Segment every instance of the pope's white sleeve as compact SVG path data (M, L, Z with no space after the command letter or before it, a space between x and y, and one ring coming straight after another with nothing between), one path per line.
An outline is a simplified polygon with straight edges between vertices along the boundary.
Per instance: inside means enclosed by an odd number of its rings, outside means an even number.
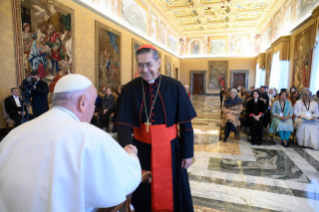
M104 142L97 142L98 145L93 145L97 143L93 141L88 152L82 153L85 154L82 162L84 167L83 171L85 191L85 197L86 207L104 208L113 206L121 203L126 200L126 195L131 194L141 182L141 176L142 172L138 158L127 153L112 137L107 134L101 138Z

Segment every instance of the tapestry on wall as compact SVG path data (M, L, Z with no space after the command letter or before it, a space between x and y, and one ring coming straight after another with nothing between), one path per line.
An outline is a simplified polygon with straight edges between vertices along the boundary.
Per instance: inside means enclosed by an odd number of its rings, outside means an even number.
M133 39L132 40L132 79L134 79L138 77L139 77L139 75L136 59L136 52L139 47L143 45L142 43L137 41Z
M226 82L228 69L228 61L209 61L208 64L208 88L206 89L213 91L219 91L221 87L226 86Z
M171 57L170 57L166 55L165 56L165 75L171 77L172 77L172 70Z
M272 52L271 51L267 53L266 58L266 81L265 85L268 86L269 86L270 75L271 67L272 56Z
M96 63L95 61L96 72L95 76L96 76L95 84L99 89L102 86L110 87L114 91L118 85L121 85L121 62L120 58L121 52L121 33L97 21L96 22L96 26L95 33L96 31L95 40L95 46L96 52L95 57Z
M313 28L313 24L309 27L295 36L294 54L293 79L293 84L300 92L304 87L309 87L310 81L311 64L312 58L311 37L312 32Z
M73 39L74 26L73 22L74 14L73 10L59 3L47 4L40 0L33 0L27 1L13 0L14 10L15 31L16 49L18 75L18 84L20 84L23 79L29 76L32 70L38 70L41 79L49 84L50 92L53 92L56 81L62 76L72 71L72 63L74 62Z

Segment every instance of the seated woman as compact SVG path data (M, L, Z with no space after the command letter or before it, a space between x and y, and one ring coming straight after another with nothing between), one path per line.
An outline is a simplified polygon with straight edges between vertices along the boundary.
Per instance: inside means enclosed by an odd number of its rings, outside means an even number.
M230 90L230 95L224 102L222 109L225 126L225 133L224 142L226 142L228 137L229 137L230 132L233 131L235 132L235 136L237 139L239 135L239 131L237 128L240 115L243 109L242 101L237 95L237 90L233 88L233 89Z
M311 91L308 89L303 89L300 98L296 103L294 109L295 120L296 128L296 135L297 141L299 146L305 147L309 147L315 149L319 149L319 124L317 119L319 115L318 110L318 104L314 101L311 100Z
M268 91L269 103L270 107L273 101L277 96L275 92L274 88L270 88Z
M287 98L288 95L286 91L282 91L279 95L279 100L275 101L272 106L271 111L272 117L272 121L270 129L270 132L274 134L278 132L280 136L282 141L282 145L285 147L289 147L289 137L291 133L292 131L293 133L293 123L292 121L293 111L291 103Z
M293 108L296 102L297 102L300 97L300 94L298 90L294 90L296 91L293 91L291 95L290 95L288 99L291 101Z
M260 92L256 90L254 91L253 92L253 98L248 101L247 104L247 124L250 128L251 140L251 144L254 145L261 145L262 141L263 126L263 122L264 112L266 111L267 107L266 102L265 100L260 98Z

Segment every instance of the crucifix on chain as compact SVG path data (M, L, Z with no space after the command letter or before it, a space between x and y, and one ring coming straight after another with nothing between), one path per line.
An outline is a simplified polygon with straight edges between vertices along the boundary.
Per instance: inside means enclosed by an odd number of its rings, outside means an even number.
M148 121L144 123L146 126L146 132L149 132L149 126L151 125L151 121L150 123L149 119L146 120Z

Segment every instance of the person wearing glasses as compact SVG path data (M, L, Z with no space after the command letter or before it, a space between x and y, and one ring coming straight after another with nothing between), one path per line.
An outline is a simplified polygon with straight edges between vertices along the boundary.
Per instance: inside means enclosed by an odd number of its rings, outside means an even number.
M300 96L300 100L297 101L294 107L294 111L296 128L296 135L297 141L299 146L312 148L313 149L319 149L319 129L318 131L319 125L318 118L319 114L318 109L318 104L311 99L312 93L308 88L304 88Z
M291 133L292 131L293 133L293 121L292 123L293 109L291 103L289 100L287 100L288 95L286 91L282 91L279 95L279 100L276 100L271 107L272 121L270 129L270 133L276 134L278 132L280 137L282 141L282 145L285 147L289 147L289 137Z

